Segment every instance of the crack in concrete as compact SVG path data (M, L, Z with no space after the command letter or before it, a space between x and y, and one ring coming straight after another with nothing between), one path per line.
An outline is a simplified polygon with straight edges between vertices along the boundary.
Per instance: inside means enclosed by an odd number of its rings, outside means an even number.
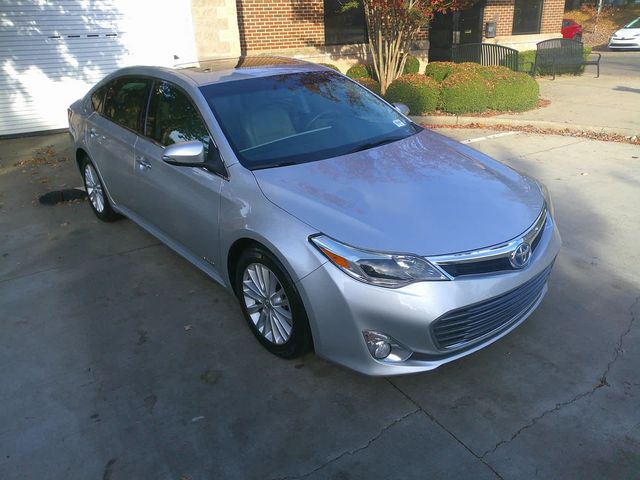
M300 475L280 477L271 478L273 480L296 480L306 478L315 473L346 456L353 455L367 449L385 433L390 429L412 415L419 412L419 408L416 409L403 415L384 427L373 437L363 445L352 450L348 450L337 455L313 469Z
M113 466L116 462L117 461L117 457L110 459L105 466L103 474L102 480L110 480L113 472Z
M596 385L590 389L576 395L568 401L557 403L554 407L543 412L529 421L529 422L516 431L508 440L502 440L481 455L483 459L496 451L504 445L509 443L519 436L524 431L534 426L535 424L548 415L558 411L584 398L593 394L602 387L609 386L607 378L612 368L619 358L621 353L624 351L622 347L625 338L630 332L637 318L635 310L640 302L640 296L638 296L632 304L629 310L630 320L626 328L620 335L617 343L615 347L613 357L608 363L602 375L600 376Z
M476 453L451 431L448 429L438 420L431 414L423 408L410 396L388 378L386 378L387 382L399 392L419 410L424 414L444 431L448 434L467 451L489 469L495 475L498 480L504 480L502 476L481 456Z
M35 276L46 273L49 273L56 270L71 269L75 268L80 264L76 263L68 263L54 266L44 269L13 276L13 277L0 278L0 284L23 279L31 276ZM121 255L126 255L147 249L165 245L159 242L156 242L151 244L133 248L118 252L115 252L87 259L81 262L84 265L90 262L94 262Z

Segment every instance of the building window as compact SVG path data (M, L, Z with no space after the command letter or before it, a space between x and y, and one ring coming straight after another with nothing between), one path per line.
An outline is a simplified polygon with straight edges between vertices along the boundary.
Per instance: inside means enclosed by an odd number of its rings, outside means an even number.
M346 11L342 11L343 5L350 2L347 0L324 0L325 45L338 45L364 43L368 42L364 9L360 0L358 7Z
M543 0L515 0L515 4L513 26L513 34L535 34L540 33L541 22L543 6Z

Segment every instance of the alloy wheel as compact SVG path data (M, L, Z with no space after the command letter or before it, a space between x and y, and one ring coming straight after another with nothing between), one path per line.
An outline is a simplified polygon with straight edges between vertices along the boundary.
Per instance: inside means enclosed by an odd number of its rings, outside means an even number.
M105 205L103 189L96 171L94 167L88 162L84 170L85 185L89 199L93 207L98 213L102 213L105 209Z
M289 301L280 281L272 271L263 264L253 263L247 266L243 275L243 298L247 313L260 335L270 342L279 345L286 343L290 339L293 326L292 315Z

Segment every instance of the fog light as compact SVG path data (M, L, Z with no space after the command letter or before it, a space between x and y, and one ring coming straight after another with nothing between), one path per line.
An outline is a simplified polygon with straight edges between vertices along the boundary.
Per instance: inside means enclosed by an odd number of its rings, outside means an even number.
M406 360L410 356L412 352L400 344L393 338L383 333L372 331L363 331L363 335L368 349L373 358L377 360L383 360L387 362L400 362Z
M378 341L373 344L373 350L372 355L378 359L382 359L387 358L391 351L391 345L384 341Z

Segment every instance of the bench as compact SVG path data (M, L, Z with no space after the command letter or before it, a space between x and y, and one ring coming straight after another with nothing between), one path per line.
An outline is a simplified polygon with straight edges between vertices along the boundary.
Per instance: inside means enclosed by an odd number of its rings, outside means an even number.
M583 43L570 39L558 38L544 41L537 43L535 60L530 74L534 77L539 68L544 71L551 71L554 80L559 67L579 67L585 65L595 65L597 68L597 78L599 78L599 66L601 57L601 53L594 53L591 55L598 55L598 59L585 59Z
M466 44L454 45L452 48L452 61L456 63L469 62L478 63L485 66L504 66L509 68L514 71L518 71L518 51L514 49L500 45L483 43Z

